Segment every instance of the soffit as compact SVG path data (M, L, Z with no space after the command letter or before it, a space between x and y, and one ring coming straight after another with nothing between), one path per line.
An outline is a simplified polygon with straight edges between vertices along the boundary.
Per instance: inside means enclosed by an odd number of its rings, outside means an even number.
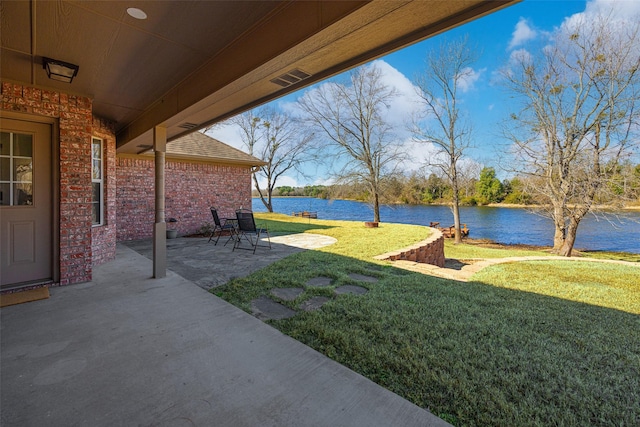
M245 2L223 1L13 1L3 0L1 4L2 12L2 78L75 93L93 98L95 114L116 122L118 129L132 121L173 87L192 73L283 3L279 1L249 1ZM71 85L49 80L41 66L43 55L79 65L79 73ZM134 19L125 12L130 6L145 10L149 18L145 20Z
M157 125L166 125L168 138L174 139L204 125L223 119L394 50L515 2L511 1L462 0L450 1L437 0L311 1L44 1L19 1L3 0L0 4L2 30L0 36L2 44L0 71L2 79L92 97L95 115L114 121L116 125L118 151L134 153L152 142L150 129ZM49 80L41 66L43 56L78 64L80 71L71 85ZM287 88L270 83L271 79L294 68L299 68L310 74L310 78ZM147 12L148 20L136 20L126 13L127 7L137 7Z

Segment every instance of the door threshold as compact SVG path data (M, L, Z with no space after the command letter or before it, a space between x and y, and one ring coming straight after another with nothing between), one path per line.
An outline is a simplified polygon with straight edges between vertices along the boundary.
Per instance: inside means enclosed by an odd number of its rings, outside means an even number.
M33 281L25 282L3 286L0 290L0 294L5 294L17 292L34 289L42 287L49 287L55 283L52 279L41 279Z

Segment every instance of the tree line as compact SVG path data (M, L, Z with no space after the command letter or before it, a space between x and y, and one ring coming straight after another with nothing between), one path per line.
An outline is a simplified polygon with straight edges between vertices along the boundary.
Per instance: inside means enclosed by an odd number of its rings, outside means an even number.
M527 176L515 177L511 179L498 180L494 167L483 167L478 175L470 177L462 174L459 195L460 206L479 206L497 204L528 206L534 207L544 205L547 201L531 189L541 184ZM433 173L427 175L421 172L410 172L385 177L381 183L383 190L382 204L438 205L450 205L453 198L453 189L446 178ZM640 206L640 164L625 163L616 167L616 172L607 186L607 190L602 192L595 200L597 204L612 208L630 206ZM310 197L326 199L339 198L367 202L371 197L365 184L352 184L350 185L313 185L301 187L283 186L275 187L273 197ZM259 193L254 189L253 196L258 197Z

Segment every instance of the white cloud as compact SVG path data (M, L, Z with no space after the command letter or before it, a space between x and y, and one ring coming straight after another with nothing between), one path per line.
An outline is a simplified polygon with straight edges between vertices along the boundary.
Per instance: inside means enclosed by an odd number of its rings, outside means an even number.
M426 174L433 173L441 174L441 169L436 165L448 165L450 160L447 154L443 152L441 148L434 143L423 140L415 140L407 145L407 151L410 155L411 160L407 164L403 164L403 170L410 172L416 171L420 169L426 170ZM462 172L469 170L476 170L479 172L482 167L480 163L468 157L464 157L458 160L458 169Z
M240 128L236 125L228 123L224 123L205 133L206 134L224 143L246 152L248 152L242 141L240 134ZM301 183L295 177L284 175L277 178L276 187L285 186L297 187L306 185L306 181ZM267 185L266 179L258 173L258 181L261 189L265 189ZM253 190L254 186L253 180L251 185Z
M276 188L279 187L286 186L297 187L301 186L296 179L290 176L283 175L278 178L276 182ZM265 189L267 185L266 178L259 178L258 181L261 189ZM254 187L252 182L252 188Z
M416 142L408 129L410 119L421 110L422 106L415 87L409 78L383 60L377 60L365 66L376 66L381 72L383 84L397 91L398 96L390 101L385 117L393 127L395 137L402 142L403 150L408 153L408 160L400 167L405 171L415 171L423 167L433 151L431 144ZM289 176L282 177L277 181L277 186L298 186L312 183L318 185L331 185L334 181L328 171L329 166L322 164L308 165L316 168L315 174L308 170L310 177L299 176L298 180ZM240 129L234 125L224 125L210 131L207 134L228 144L245 151L240 135ZM468 68L460 78L459 83L462 92L469 91L487 69L475 70ZM295 116L299 115L297 103L293 101L280 102L276 103L276 107ZM259 179L261 187L265 187L264 179ZM317 85L305 91L317 90ZM318 85L328 84L328 82L323 82ZM333 165L336 169L341 165ZM297 96L303 96L302 92Z
M332 177L321 176L323 177L317 177L311 185L320 185L329 186L334 184L336 180Z
M223 123L205 133L207 135L233 147L241 150L247 153L247 148L245 147L243 142L241 138L240 128L236 125L228 123Z
M640 14L640 3L636 0L592 0L587 2L585 11L580 13L575 14L565 19L566 22L581 16L589 18L599 15L611 15L614 20L626 20L637 19Z
M433 143L425 141L415 141L415 150L420 153L422 160L418 167L405 169L405 170L412 171L420 169L428 175L431 173L442 174L442 169L439 165L448 165L450 160L447 154L443 152L438 146ZM457 167L459 173L463 176L476 176L482 168L481 164L475 160L469 157L464 157L458 160Z
M414 149L414 153L418 154L416 160L419 159L421 166L431 165L438 164L443 164L448 163L446 156L436 144L423 140L421 141L415 141Z
M377 67L381 73L381 82L389 88L396 90L397 96L389 102L389 108L385 116L391 125L400 130L404 129L407 118L411 117L420 104L420 100L416 92L416 88L410 80L403 74L395 68L383 60L376 60L371 63L364 66L367 67ZM299 116L299 112L296 102L284 102L278 105L282 109L295 116ZM336 84L336 80L329 82L322 82L319 85L306 90L305 93L316 90L320 86L327 84ZM300 97L304 96L301 92Z
M420 99L416 92L416 87L406 76L383 60L377 60L372 62L369 66L375 66L381 71L382 77L382 82L390 88L394 88L397 92L398 96L391 101L389 113L387 117L392 124L403 125L406 118L411 116L416 109L419 108Z
M633 23L640 19L640 1L634 0L592 0L587 2L586 7L584 12L577 13L566 18L560 28L561 31L572 32L584 23L592 21L598 17L610 17L612 25L610 26L612 30L623 27L623 23L628 22ZM615 25L616 21L619 25Z
M512 34L512 38L509 44L508 49L510 50L525 43L526 42L535 39L538 35L538 31L530 26L527 19L521 17L516 26Z
M479 80L481 76L486 70L486 68L481 69L476 71L469 67L465 67L457 78L457 82L458 86L463 93L467 92L474 88L475 83Z
M367 67L376 67L380 70L381 76L381 82L390 89L394 89L398 95L388 102L388 109L383 116L393 128L393 132L396 139L404 140L409 137L409 122L416 112L421 109L421 103L414 85L407 77L395 68L383 60L376 60L371 63L364 66ZM278 104L278 107L295 116L299 116L300 112L296 102L285 102ZM299 94L299 98L325 84L341 84L334 80L329 82L323 82Z
M524 49L517 49L519 50L514 50L510 55L509 62L510 64L519 63L527 63L532 61L532 56L530 52L528 50Z
M427 155L424 143L416 140L408 135L402 142L402 152L406 153L406 157L402 163L397 165L402 172L412 172L418 170L425 165L425 160L427 159Z
M492 71L491 76L491 85L499 85L503 83L506 76L510 76L513 74L513 70L518 68L520 64L524 63L526 64L532 62L532 55L527 49L518 49L511 52L508 61L503 66ZM492 103L489 107L490 112L496 106Z

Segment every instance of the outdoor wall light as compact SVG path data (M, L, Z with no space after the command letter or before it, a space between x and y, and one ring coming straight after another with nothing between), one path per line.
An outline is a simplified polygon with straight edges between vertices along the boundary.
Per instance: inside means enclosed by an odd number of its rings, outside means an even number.
M43 67L46 71L47 75L50 79L64 82L71 83L73 79L78 73L79 66L73 64L58 60L43 57Z

